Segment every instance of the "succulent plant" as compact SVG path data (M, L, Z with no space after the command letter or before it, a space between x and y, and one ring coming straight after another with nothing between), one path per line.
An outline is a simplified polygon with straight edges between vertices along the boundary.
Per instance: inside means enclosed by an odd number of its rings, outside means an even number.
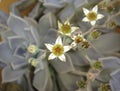
M120 14L119 7L115 6L114 4L120 0L102 0L104 1L98 0L26 0L22 1L22 0L15 3L11 6L11 11L9 15L4 16L2 11L0 14L3 17L0 17L0 62L0 66L3 67L2 76L2 83L10 83L21 84L23 91L119 91L120 87L119 75L120 71L120 34L115 31L115 27L120 25L118 17ZM31 12L26 17L22 17L21 13L24 9L28 8L31 4L35 4ZM113 5L114 9L109 6ZM106 9L110 9L109 13ZM82 22L86 20L87 22ZM92 24L86 23L88 22ZM89 9L90 11L86 10ZM109 23L112 22L112 24Z

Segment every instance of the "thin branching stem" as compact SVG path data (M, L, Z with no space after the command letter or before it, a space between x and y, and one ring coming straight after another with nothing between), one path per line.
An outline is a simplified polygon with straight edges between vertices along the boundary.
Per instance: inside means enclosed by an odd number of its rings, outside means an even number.
M92 91L92 88L90 80L89 82L88 80L87 91Z

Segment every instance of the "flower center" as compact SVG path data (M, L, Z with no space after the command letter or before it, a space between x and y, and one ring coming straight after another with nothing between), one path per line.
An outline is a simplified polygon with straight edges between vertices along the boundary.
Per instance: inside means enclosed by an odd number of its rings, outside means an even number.
M77 36L75 39L75 43L77 44L83 41L83 38L81 36Z
M95 12L89 12L87 16L87 18L91 21L93 21L97 19L97 13Z
M52 53L57 56L59 56L63 54L64 52L64 47L62 45L58 44L57 44L55 45L54 45L52 49Z
M2 42L2 38L0 34L0 42Z
M66 24L62 26L61 29L62 33L65 34L71 33L71 29L70 25Z

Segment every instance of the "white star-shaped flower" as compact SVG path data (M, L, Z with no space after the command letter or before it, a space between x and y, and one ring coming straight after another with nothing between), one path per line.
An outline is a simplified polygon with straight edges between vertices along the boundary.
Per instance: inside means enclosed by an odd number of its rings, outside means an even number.
M58 24L59 32L64 35L70 36L72 32L73 33L75 30L79 29L79 27L71 26L69 21L67 19L64 23L63 25L62 23L58 21Z
M98 7L97 4L94 8L93 6L93 9L89 11L88 9L84 8L83 7L83 11L86 17L84 17L82 21L86 22L90 22L92 26L95 25L96 21L99 19L103 18L104 16L102 14L98 14Z
M72 45L73 47L84 41L84 39L82 35L83 34L78 34L76 35L75 35L71 38L75 41L72 42Z
M62 41L60 35L56 40L55 44L53 45L49 44L45 44L45 45L49 50L51 53L48 58L48 60L50 60L54 59L58 57L61 61L65 62L66 60L65 55L64 54L71 49L71 46L63 46Z

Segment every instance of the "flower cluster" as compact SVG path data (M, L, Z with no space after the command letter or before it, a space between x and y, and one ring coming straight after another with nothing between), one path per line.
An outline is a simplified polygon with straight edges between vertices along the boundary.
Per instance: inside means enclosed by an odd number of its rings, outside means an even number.
M21 0L11 5L10 15L5 14L4 12L0 11L0 66L2 69L2 82L5 83L14 83L19 85L25 91L119 91L120 87L120 81L118 80L120 77L120 57L119 59L120 51L120 37L119 30L120 22L118 18L120 14L119 8L115 3L120 1L118 0L65 0ZM31 6L32 5L33 9L29 12L28 12L27 16L23 18L21 13L23 13L25 9ZM15 91L19 91L16 88Z

